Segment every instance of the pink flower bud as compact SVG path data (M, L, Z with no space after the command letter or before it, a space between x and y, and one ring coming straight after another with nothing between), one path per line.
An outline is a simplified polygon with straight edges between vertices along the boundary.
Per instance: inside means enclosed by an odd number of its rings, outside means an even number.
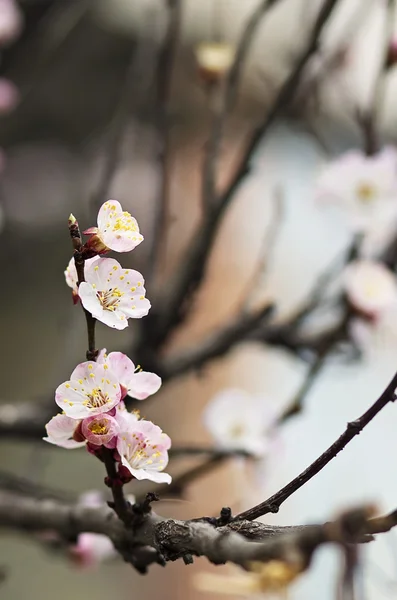
M102 445L109 446L119 431L119 424L114 418L107 414L103 414L99 415L96 415L83 420L81 429L84 436L90 444L93 444L98 446Z

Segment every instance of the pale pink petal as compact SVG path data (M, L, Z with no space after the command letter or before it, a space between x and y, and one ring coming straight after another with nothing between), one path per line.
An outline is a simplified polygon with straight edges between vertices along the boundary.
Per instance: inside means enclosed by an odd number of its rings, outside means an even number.
M70 417L76 419L82 419L92 415L100 414L109 411L119 403L121 398L121 391L116 377L108 370L101 365L89 361L78 366L72 374L74 378L58 386L55 395L55 401L64 411Z
M128 393L130 396L139 400L144 400L149 396L157 392L160 388L162 383L161 378L157 375L153 373L141 371L133 374L127 386Z
M135 370L135 366L128 356L120 352L112 352L108 355L107 362L113 374L118 378L119 384L128 389L128 384L130 380L134 377Z
M58 414L53 417L46 426L47 437L42 438L46 441L52 444L68 449L72 449L81 447L85 445L85 442L78 442L73 439L73 436L77 427L79 426L80 422L63 414Z
M127 211L123 211L120 203L114 200L109 200L103 204L98 213L98 234L97 234L107 248L120 252L125 252L133 250L139 244L143 241L143 237L140 233L138 223Z

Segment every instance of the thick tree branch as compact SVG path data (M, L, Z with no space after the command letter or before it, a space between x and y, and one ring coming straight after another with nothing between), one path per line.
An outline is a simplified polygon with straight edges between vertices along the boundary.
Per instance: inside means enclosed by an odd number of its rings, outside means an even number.
M332 542L339 543L368 541L377 521L369 519L370 513L368 509L350 511L333 522L317 525L281 528L243 521L217 526L217 520L205 518L183 521L162 518L150 512L140 512L141 508L136 504L136 520L127 528L107 506L96 508L64 504L51 500L39 500L0 491L0 527L27 532L53 531L66 541L73 542L80 533L89 532L106 535L111 539L125 560L133 564L143 573L151 562L169 561L184 558L186 562L191 562L191 556L205 556L216 564L231 562L244 566L249 562L255 560L264 562L275 559L290 561L295 558L307 565L313 552L319 545ZM396 524L395 514L382 518L390 528Z
M282 503L309 481L317 474L333 459L339 454L354 437L360 433L385 406L396 399L397 372L388 386L375 403L360 417L356 420L348 423L345 432L322 454L306 469L280 490L265 501L237 515L236 519L245 519L252 520L257 518L270 512L277 513Z

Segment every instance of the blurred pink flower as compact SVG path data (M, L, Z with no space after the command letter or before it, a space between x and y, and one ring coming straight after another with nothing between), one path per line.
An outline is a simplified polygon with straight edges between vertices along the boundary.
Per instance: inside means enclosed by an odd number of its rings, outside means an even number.
M351 262L346 268L344 272L343 279L344 288L348 298L352 305L358 310L367 316L373 318L379 317L384 311L397 306L397 280L395 274L388 269L383 263L366 260Z
M0 0L0 46L5 46L16 39L21 33L23 25L23 16L15 0Z
M0 115L4 115L15 109L18 104L19 100L19 92L17 87L8 79L0 77Z
M141 318L147 315L151 306L149 301L145 296L144 279L140 273L131 269L123 269L116 260L109 258L97 258L85 272L86 282L81 283L79 287L79 296L84 307L97 319L110 327L121 330L127 327L129 318Z

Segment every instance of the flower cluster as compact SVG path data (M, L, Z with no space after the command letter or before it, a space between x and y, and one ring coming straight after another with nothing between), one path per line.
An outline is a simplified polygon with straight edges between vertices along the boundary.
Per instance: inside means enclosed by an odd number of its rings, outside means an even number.
M100 353L98 362L89 361L82 363L75 368L68 381L64 382L56 389L55 400L63 412L53 417L46 426L47 436L44 441L69 449L86 446L89 451L99 456L102 446L113 449L116 461L125 468L120 470L124 480L135 478L169 483L171 479L168 474L162 473L168 462L168 450L171 444L170 438L157 426L150 422L140 418L138 412L132 413L128 412L123 401L127 394L142 400L160 389L161 381L157 375L136 369L134 363L125 355L117 351L106 356L105 350Z
M133 478L151 480L156 482L171 483L171 477L163 472L168 463L168 451L172 441L160 428L149 421L141 419L138 412L131 413L127 411L124 401L127 395L142 401L158 391L162 382L158 375L144 371L121 352L112 352L108 355L104 349L98 353L97 361L89 361L79 364L72 373L69 380L58 386L55 393L55 402L63 411L53 417L46 426L47 436L44 441L69 449L85 446L89 452L101 458L104 448L110 449L117 464L121 482L126 482ZM66 282L72 289L74 301L81 301L83 307L97 319L116 329L125 329L129 317L141 318L146 315L151 307L145 296L143 275L132 269L123 269L116 260L99 256L110 250L124 252L134 249L143 239L136 221L128 212L123 211L119 203L112 200L104 203L98 213L98 227L89 229L85 233L91 236L80 252L86 259L84 263L84 281L79 282L73 258L65 271Z
M147 315L151 306L146 294L143 276L139 272L132 269L124 269L117 260L100 256L111 250L122 252L130 251L143 241L137 222L127 211L123 211L119 202L110 199L100 208L98 216L98 227L90 228L83 233L90 235L84 249L96 255L86 260L84 266L84 275L85 281L78 286L78 279L73 257L70 261L65 271L65 277L67 285L72 288L73 299L76 304L79 299L86 310L90 312L96 319L113 328L121 330L127 327L129 318L141 318Z

